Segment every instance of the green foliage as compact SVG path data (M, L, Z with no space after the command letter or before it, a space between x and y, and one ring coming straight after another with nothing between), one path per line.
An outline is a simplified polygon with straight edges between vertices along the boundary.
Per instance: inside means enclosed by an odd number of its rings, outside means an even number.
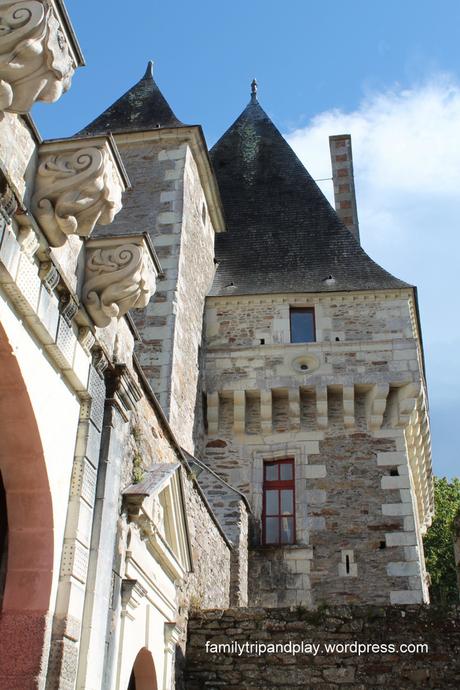
M142 433L136 425L131 432L135 448L132 464L132 480L134 484L140 483L144 477L144 467L143 460L140 448L142 441Z
M133 456L132 475L133 483L135 484L139 483L143 480L144 476L144 471L142 457L137 451Z
M424 540L424 544L427 568L431 578L431 585L430 592L433 603L447 604L458 601L459 596L458 591L453 546L453 522L455 517L460 510L460 479L455 478L450 482L445 478L435 478L435 516Z

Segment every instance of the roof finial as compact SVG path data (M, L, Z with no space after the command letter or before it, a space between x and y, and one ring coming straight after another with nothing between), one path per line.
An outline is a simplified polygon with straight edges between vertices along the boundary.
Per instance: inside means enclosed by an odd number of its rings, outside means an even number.
M144 79L148 78L153 79L153 72L154 62L151 60L149 60L146 71L144 75Z
M258 87L257 80L254 78L251 83L251 100L252 102L256 102L257 100L257 93Z

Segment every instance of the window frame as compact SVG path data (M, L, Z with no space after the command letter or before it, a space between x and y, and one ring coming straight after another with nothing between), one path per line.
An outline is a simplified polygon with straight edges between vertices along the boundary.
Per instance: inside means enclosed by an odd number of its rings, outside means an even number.
M307 307L289 306L289 315L290 337L290 343L294 343L298 344L303 343L317 342L316 337L316 328L315 307ZM292 313L305 313L312 314L313 334L313 340L298 340L294 341L292 338Z
M284 458L268 460L264 460L263 465L263 473L262 494L263 498L262 505L262 545L269 547L282 547L296 545L296 505L295 476L295 459L291 457ZM279 491L278 502L278 514L266 516L267 493L270 489ZM282 517L289 517L293 519L292 538L291 542L281 542L281 521ZM278 542L267 542L266 527L267 529L267 517L278 518ZM281 512L281 490L288 490L292 491L292 504L293 512L284 516ZM280 466L289 464L292 468L292 478L288 480L280 480ZM278 466L278 479L274 480L267 480L266 475L267 467Z

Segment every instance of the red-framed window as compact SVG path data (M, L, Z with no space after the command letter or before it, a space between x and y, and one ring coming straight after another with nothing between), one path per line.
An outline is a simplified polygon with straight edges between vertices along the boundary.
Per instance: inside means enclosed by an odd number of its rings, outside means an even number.
M289 458L273 461L265 461L263 472L263 511L262 515L263 531L263 545L282 545L295 543L295 487L294 460Z

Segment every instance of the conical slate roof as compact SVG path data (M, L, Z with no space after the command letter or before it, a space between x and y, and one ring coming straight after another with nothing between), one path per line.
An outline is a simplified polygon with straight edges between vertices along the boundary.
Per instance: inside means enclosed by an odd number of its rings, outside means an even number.
M153 64L150 60L143 78L78 134L101 134L109 131L114 132L147 131L160 127L169 128L185 126L177 118L155 82L153 78Z
M210 153L222 198L227 230L216 237L216 259L219 265L210 295L221 295L390 289L409 285L394 277L372 261L339 218L321 191L258 102L254 87L251 101L239 117L216 144Z

